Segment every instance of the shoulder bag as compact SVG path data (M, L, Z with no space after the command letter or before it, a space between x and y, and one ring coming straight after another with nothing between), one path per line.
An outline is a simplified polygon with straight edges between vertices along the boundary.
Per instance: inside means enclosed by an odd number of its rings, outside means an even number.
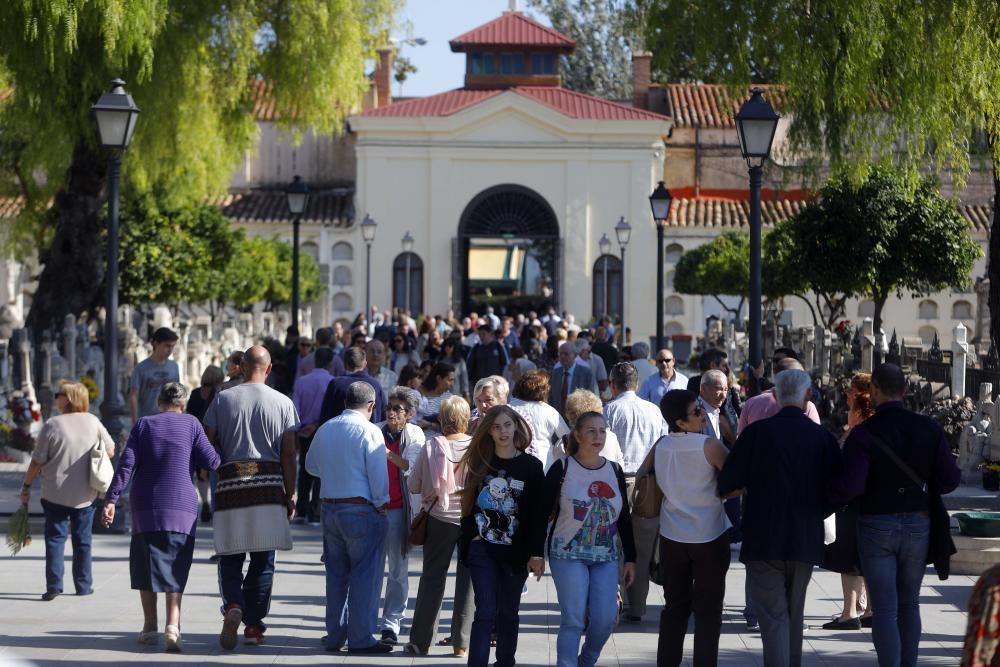
M110 487L114 474L114 468L100 434L98 434L96 442L91 449L90 454L90 487L103 497Z
M633 516L645 519L653 519L659 517L661 507L663 499L663 493L657 482L655 474L655 453L661 438L653 446L645 459L636 472L634 488L630 502Z
M429 515L429 510L438 501L437 495L427 508L422 508L412 521L409 529L408 540L411 545L418 546L424 546L426 539L427 526Z
M941 494L931 491L928 485L889 447L878 437L869 430L868 434L877 449L902 471L912 482L923 490L929 496L929 537L927 563L932 564L940 580L947 580L950 575L950 557L958 552L951 537L950 517L944 504Z

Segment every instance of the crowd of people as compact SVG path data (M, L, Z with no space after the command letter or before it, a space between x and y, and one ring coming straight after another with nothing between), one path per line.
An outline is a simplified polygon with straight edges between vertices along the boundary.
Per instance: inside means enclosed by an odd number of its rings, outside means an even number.
M322 327L311 340L290 329L280 365L264 345L229 355L226 369L209 367L189 397L170 355L178 336L168 329L154 331L151 356L134 371L128 400L134 422L100 512L110 525L122 494L129 493L131 586L139 592L144 620L138 641L158 644L157 592L166 595L165 650L182 651L180 604L193 558L197 522L211 523L221 596L221 646L264 642L277 552L293 548L291 524L316 525L322 534L326 579L325 650L361 654L450 652L475 666L516 664L520 600L529 576L552 575L560 606L556 664L593 666L618 623L643 623L651 580L663 587L665 605L659 615L657 665L680 665L690 617L694 615L694 665L716 665L731 552L746 566L745 624L761 633L765 665L800 665L806 590L816 565L843 574L844 608L823 628L843 631L870 627L880 665L916 665L920 635L919 590L928 562L942 563L932 527L941 497L960 483L949 442L939 424L904 408L905 375L890 363L852 377L847 393L848 429L838 438L819 423L812 380L790 348L774 351L771 377L749 368L741 387L721 350L708 349L690 364L699 372L685 377L671 348L651 352L646 342L615 345L616 331L607 317L586 328L554 313L501 318L490 310L460 321L399 315L366 328ZM85 387L67 381L56 396L59 415L46 421L20 496L26 503L34 477L41 476L46 522L46 601L63 593L63 552L67 534L72 537L76 594L91 594L90 531L97 493L89 485L89 455L96 439L115 446L98 420L89 413ZM456 568L447 636L438 636L448 574ZM641 488L663 496L650 515L632 506ZM421 573L414 597L408 583L413 566Z

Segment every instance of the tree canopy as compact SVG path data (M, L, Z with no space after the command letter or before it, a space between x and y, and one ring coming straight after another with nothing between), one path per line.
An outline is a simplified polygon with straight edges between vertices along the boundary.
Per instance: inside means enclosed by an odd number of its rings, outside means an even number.
M749 288L749 237L745 232L729 231L719 235L709 242L685 252L679 260L675 270L674 288L678 293L704 295L712 296L728 311L735 317L739 315L746 294ZM729 307L720 299L720 295L742 295L739 304L735 309Z
M265 80L279 124L293 130L340 131L344 116L356 107L368 84L364 66L378 44L386 42L396 0L21 0L0 4L0 81L9 92L0 107L4 135L0 145L0 183L27 199L25 212L7 237L11 243L35 244L45 265L28 321L39 326L99 303L105 263L100 247L106 159L99 149L90 108L113 77L122 77L142 112L122 169L124 193L133 197L149 193L172 207L187 205L225 188L231 170L256 139L255 98ZM69 269L75 280L70 290L63 279Z

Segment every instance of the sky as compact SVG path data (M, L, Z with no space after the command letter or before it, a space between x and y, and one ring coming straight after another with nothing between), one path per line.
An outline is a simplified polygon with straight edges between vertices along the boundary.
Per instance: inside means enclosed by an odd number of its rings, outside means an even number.
M400 54L410 59L418 70L416 74L412 74L402 87L402 97L426 96L461 87L465 71L465 59L463 55L451 52L448 41L474 28L498 17L510 7L511 0L405 0L405 6L399 17L398 23L405 26L408 22L409 35L404 28L392 36L401 39L409 37L427 39L427 44L423 46L400 45ZM518 8L546 25L548 21L534 10L527 10L527 0L517 0ZM400 95L399 84L393 82L393 96Z

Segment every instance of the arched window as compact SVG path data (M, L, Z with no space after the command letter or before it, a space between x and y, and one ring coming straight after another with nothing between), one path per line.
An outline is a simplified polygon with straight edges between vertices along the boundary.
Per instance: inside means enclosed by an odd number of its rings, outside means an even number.
M665 251L665 263L675 263L679 261L684 252L684 248L679 244L673 243L666 246Z
M875 310L875 303L871 300L863 300L859 302L857 313L859 318L869 317L874 318Z
M350 295L343 292L339 292L334 295L332 299L332 306L335 313L352 312L352 299Z
M331 255L331 259L335 261L342 260L353 260L353 249L350 243L346 242L337 242L332 246Z
M622 282L621 261L618 257L609 254L598 257L593 266L592 298L593 316L597 318L606 315L617 315L621 313L621 290Z
M682 324L675 321L671 321L665 324L665 334L668 339L676 335L684 335L684 328Z
M952 307L952 318L959 320L969 320L973 319L973 308L971 303L965 300L955 301Z
M318 264L319 262L319 248L315 243L311 242L308 242L301 244L300 249L301 253L307 254L312 257L314 261Z
M918 317L921 319L938 319L938 307L937 303L931 300L922 300L918 306Z
M408 311L413 314L423 313L423 262L417 254L410 252L399 254L395 259L393 265L393 306Z
M333 285L339 287L349 286L352 285L352 274L351 269L347 266L342 265L336 267L333 272Z
M666 298L664 311L666 315L671 315L675 316L684 314L684 302L682 298L677 296L671 296Z
M918 335L920 336L922 344L929 347L933 342L934 339L937 334L935 327L929 326L922 326L918 331Z

